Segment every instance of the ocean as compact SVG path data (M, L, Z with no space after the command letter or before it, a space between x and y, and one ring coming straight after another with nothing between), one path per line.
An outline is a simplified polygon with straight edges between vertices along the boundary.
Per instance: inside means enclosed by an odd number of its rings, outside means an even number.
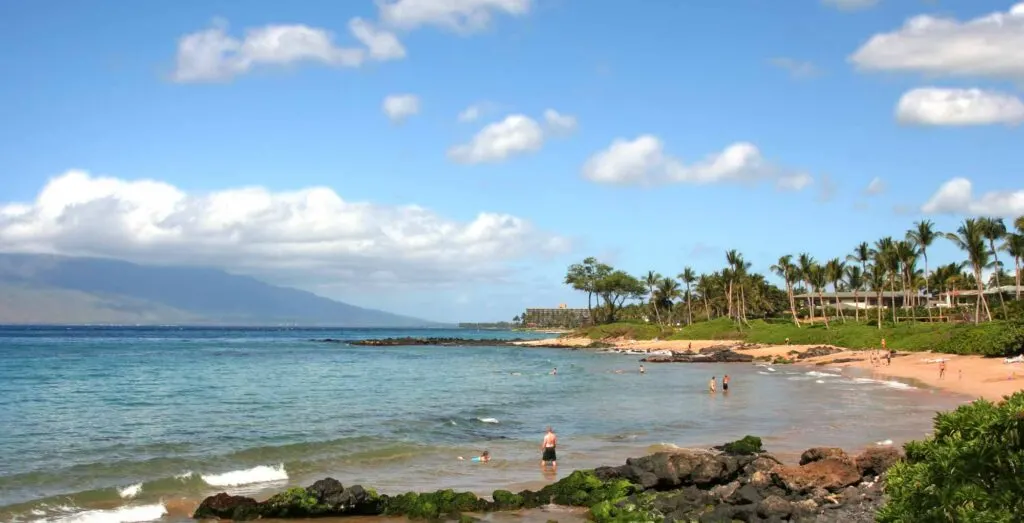
M935 412L961 405L965 398L912 384L841 373L836 369L738 364L649 364L645 375L638 374L638 356L557 349L497 346L447 347L360 347L312 340L402 337L543 338L539 333L463 330L0 327L0 522L58 521L65 523L184 521L203 497L222 491L262 497L291 485L307 485L324 476L373 487L384 493L453 488L487 495L496 488L525 489L554 479L539 468L539 444L547 425L559 435L559 477L579 468L620 463L627 457L675 446L710 446L751 434L764 436L766 448L787 457L815 444L855 449L888 439L898 443L926 435ZM726 374L733 377L729 394L707 394L708 379ZM487 449L494 458L488 465L459 461Z

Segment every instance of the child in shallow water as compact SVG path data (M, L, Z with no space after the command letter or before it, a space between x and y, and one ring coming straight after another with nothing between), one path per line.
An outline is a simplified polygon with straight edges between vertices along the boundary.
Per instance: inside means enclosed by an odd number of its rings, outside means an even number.
M490 455L488 450L484 450L481 455L470 458L470 462L490 462ZM457 460L464 460L464 458L460 456Z

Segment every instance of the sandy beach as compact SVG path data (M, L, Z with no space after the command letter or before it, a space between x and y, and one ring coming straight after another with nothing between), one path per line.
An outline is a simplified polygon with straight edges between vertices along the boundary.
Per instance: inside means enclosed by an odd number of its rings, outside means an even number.
M870 351L860 350L849 350L837 347L843 351L827 356L800 360L796 365L809 366L852 367L868 370L876 376L914 381L924 385L976 398L983 398L994 401L1024 388L1024 364L1006 364L1002 358L987 358L972 355L968 356L926 352L898 352L889 365L871 363ZM757 357L792 357L791 351L802 351L823 345L763 345L747 348L740 347L737 342L726 340L605 340L620 349L643 351L669 350L674 351L698 350L709 347L736 344L735 351ZM562 337L518 343L525 346L546 346L559 345L568 348L579 348L587 346L595 340L584 337ZM946 364L945 377L939 378L939 360L944 360ZM851 359L856 361L833 362Z

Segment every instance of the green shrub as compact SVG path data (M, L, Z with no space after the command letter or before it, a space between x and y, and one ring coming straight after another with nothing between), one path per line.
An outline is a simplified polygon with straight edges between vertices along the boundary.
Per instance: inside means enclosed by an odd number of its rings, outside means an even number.
M885 489L890 501L878 512L877 520L881 523L980 522L1007 523L1024 521L1024 403L1024 392L1019 392L998 403L980 400L936 416L933 436L922 441L909 442L906 446L906 460L895 465L889 470Z
M980 354L986 356L1009 356L1024 351L1024 322L990 322L977 325L960 325L935 347L936 351L954 354Z
M724 444L721 448L722 451L728 454L742 455L753 454L757 454L763 452L762 441L760 437L748 435L738 440Z
M593 340L602 340L616 338L623 338L639 340L649 340L657 338L664 338L669 336L674 332L672 328L668 327L664 327L656 324L621 322L605 324L588 327L579 330L575 334L588 337Z

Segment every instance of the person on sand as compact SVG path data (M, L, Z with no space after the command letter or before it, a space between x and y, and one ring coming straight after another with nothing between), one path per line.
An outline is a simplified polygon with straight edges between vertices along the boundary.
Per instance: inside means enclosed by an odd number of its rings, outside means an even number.
M488 450L484 450L481 455L470 458L470 462L476 462L485 463L490 461L490 455ZM457 459L461 461L465 459L460 456Z
M557 468L557 459L556 455L557 437L552 428L548 426L541 445L542 453L541 467L543 468L549 463L553 468Z
M886 360L886 365L889 366L891 365L891 359L892 355L891 351L887 351L885 354Z
M729 388L730 378L728 375L724 375L722 382L723 393L724 392L728 392Z
M940 361L939 366L939 379L944 379L944 375L946 370L946 366L945 361Z
M709 382L708 387L709 393L715 393L716 391L716 378L714 375Z

